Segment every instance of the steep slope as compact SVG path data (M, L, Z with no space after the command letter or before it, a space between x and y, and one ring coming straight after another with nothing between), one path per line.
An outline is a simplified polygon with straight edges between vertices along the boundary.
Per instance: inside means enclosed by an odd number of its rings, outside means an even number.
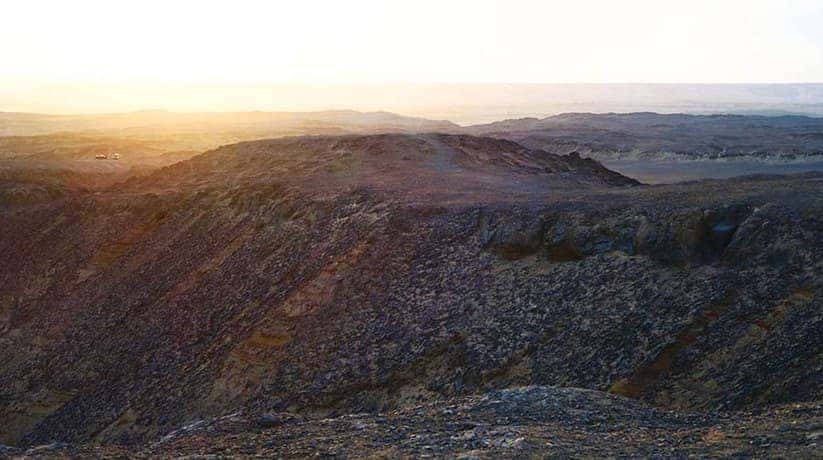
M383 412L423 402L530 384L568 386L609 391L677 410L731 410L821 399L821 316L823 209L822 177L762 178L655 188L642 187L592 161L529 150L506 140L446 135L383 135L278 139L226 146L126 183L106 193L70 193L31 205L0 208L0 286L0 443L22 445L59 441L147 442L196 419L217 417L236 411L289 411L312 417L359 412Z

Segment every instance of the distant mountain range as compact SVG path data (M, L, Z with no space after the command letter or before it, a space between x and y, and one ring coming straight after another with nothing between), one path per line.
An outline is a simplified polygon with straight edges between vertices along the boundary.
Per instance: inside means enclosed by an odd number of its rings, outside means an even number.
M558 155L576 154L602 162L609 168L647 183L667 183L712 177L716 178L752 174L791 173L823 170L823 118L799 116L657 114L649 112L621 113L569 113L547 117L510 119L486 124L460 126L452 122L404 116L387 112L342 111L286 112L180 113L160 111L89 115L59 115L0 112L0 174L52 183L53 175L44 171L65 171L72 183L84 186L114 183L132 175L178 162L215 148L240 142L295 136L375 134L417 134L424 133L465 134L509 140L535 151ZM95 162L95 157L114 153L120 154L120 161ZM74 173L92 173L87 178ZM710 160L729 160L721 164ZM709 161L683 162L696 159Z
M340 108L368 111L378 109L436 119L447 119L463 125L491 122L509 118L540 117L572 112L602 113L613 112L643 112L705 114L730 113L760 115L800 115L823 116L823 84L659 84L637 83L601 84L555 84L459 83L344 85L282 83L236 86L228 85L79 83L65 84L14 82L0 85L0 110L51 113L121 112L149 107L163 107L175 111L195 112L199 111L286 110L307 111ZM117 96L102 101L100 95ZM4 92L3 87L15 89L14 93Z
M163 111L142 111L130 113L67 115L0 112L0 170L51 169L96 173L102 170L126 173L132 168L156 167L168 165L220 146L239 142L288 136L436 132L456 132L460 127L448 121L436 121L384 112L362 112L340 110L316 112L274 112L178 113ZM122 159L117 162L92 162L96 155L119 153Z
M823 119L801 116L692 115L680 114L662 114L644 112L623 114L604 114L570 113L540 119L530 118L503 121L469 127L465 130L476 135L485 135L511 139L526 146L563 154L574 151L600 159L623 158L658 158L671 154L693 158L766 157L792 158L813 155L823 155Z
M346 132L398 132L447 131L458 127L449 121L435 121L422 118L409 117L387 112L361 112L349 110L306 112L261 112L257 111L184 113L157 110L124 113L64 115L6 112L0 112L0 136L40 135L61 132L101 133L126 135L208 133L223 133L238 136L301 134L338 134Z
M656 158L673 154L693 158L717 158L724 157L791 158L823 154L823 118L796 116L659 114L650 112L624 113L570 113L541 118L519 118L463 127L451 122L404 116L387 112L344 111L293 112L179 113L160 111L91 115L55 115L0 112L0 157L18 156L55 150L53 145L64 145L73 158L90 146L104 144L116 149L114 140L128 139L125 148L140 155L139 145L146 145L147 156L184 151L197 152L234 142L294 135L326 135L392 133L459 133L497 137L515 141L531 148L564 155L573 151L600 159L629 158ZM57 134L62 138L3 139L2 136L53 136Z

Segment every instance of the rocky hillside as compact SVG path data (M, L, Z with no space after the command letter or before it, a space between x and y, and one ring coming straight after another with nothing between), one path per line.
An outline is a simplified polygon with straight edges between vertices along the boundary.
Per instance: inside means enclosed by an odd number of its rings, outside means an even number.
M22 447L55 442L118 444L135 453L182 426L231 414L289 413L303 421L283 430L321 435L330 423L347 433L381 423L389 413L398 431L378 435L399 439L422 435L419 416L443 422L439 434L467 437L441 452L491 449L513 443L552 453L547 431L488 432L498 428L450 425L477 419L453 416L456 406L477 404L478 418L509 417L489 410L512 408L510 423L541 423L533 407L555 402L573 413L591 402L592 420L619 424L591 436L618 436L622 429L648 438L647 453L671 425L691 441L707 433L709 423L742 424L731 431L754 433L768 429L739 410L779 414L781 404L800 403L812 409L786 415L786 424L800 420L795 447L807 450L823 390L821 290L823 286L823 176L769 177L646 188L589 160L532 150L506 140L450 135L378 135L287 138L226 146L101 192L68 191L47 200L0 205L0 286L0 443ZM597 393L539 388L519 402L517 388L528 385L583 388ZM204 439L179 440L178 451L189 453ZM611 419L602 401L620 408Z
M449 199L466 200L493 200L540 196L565 188L589 188L595 186L631 186L639 183L609 170L594 161L573 156L560 156L537 150L530 150L510 141L461 135L424 134L418 135L384 134L368 136L294 137L234 144L205 154L183 164L163 169L145 180L135 180L124 185L123 190L164 189L168 187L194 189L230 188L236 186L254 187L277 184L302 197L329 197L359 189L388 193L406 200L432 200L437 204Z
M823 155L823 119L799 116L688 115L682 114L634 113L609 114L569 113L541 119L533 118L515 119L468 127L465 131L473 134L500 137L513 140L530 147L543 149L556 153L577 152L600 159L615 158L660 158L664 155L671 154L692 158L729 158L744 157L789 159Z
M295 135L330 135L396 132L404 133L456 131L458 127L450 122L408 117L385 112L340 111L306 112L175 113L162 111L85 115L56 115L0 112L0 202L14 200L29 202L25 190L30 189L34 200L37 195L53 196L63 186L99 190L134 176L193 157L204 151L243 141ZM119 155L117 161L111 160L114 153ZM96 159L97 155L107 156L105 160Z

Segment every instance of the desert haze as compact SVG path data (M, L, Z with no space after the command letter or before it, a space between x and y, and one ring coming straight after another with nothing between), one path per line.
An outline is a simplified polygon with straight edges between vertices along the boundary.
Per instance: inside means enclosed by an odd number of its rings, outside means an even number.
M823 8L815 1L577 1L319 2L308 5L266 2L54 2L40 0L6 6L14 19L0 28L0 305L0 458L613 458L820 458L823 441L823 85Z

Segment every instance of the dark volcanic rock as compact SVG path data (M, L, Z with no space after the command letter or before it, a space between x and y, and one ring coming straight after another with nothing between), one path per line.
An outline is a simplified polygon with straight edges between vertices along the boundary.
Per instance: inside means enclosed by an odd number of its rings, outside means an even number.
M722 414L683 414L653 409L625 399L593 391L547 387L523 387L411 406L381 414L359 413L327 418L289 419L274 427L259 427L254 415L234 414L179 430L148 446L127 450L114 446L85 445L63 449L62 455L82 458L231 457L298 458L320 456L347 458L516 458L549 456L566 458L617 457L749 457L753 456L811 458L817 455L823 409L819 404L799 404L777 407L767 414L748 413ZM56 453L27 451L29 457L51 457Z
M823 286L823 191L819 176L764 178L647 188L596 165L529 150L507 141L437 135L281 139L228 146L128 183L106 195L72 191L50 201L0 209L0 358L0 442L22 446L59 442L147 444L186 426L191 434L227 413L292 413L311 421L283 420L284 435L325 437L324 417L338 438L357 429L345 414L362 413L365 433L381 413L417 417L405 409L487 396L471 396L524 385L548 385L609 391L641 400L640 404L596 393L605 402L619 401L627 432L643 437L648 429L633 411L660 415L645 404L683 411L744 410L784 411L774 404L801 403L814 406L821 397L821 290ZM515 423L523 413L542 418L534 408L553 402L542 390L527 390L522 402L513 390L497 395L519 408L500 427ZM549 431L534 438L513 434L474 433L490 443L548 452ZM587 392L557 411L587 410ZM294 452L272 450L272 455L307 455L303 441L293 441ZM444 455L454 451L443 437L427 443ZM413 444L398 454L418 455L425 444ZM448 421L462 427L479 421L470 416ZM653 435L636 455L652 454ZM446 427L447 438L472 435ZM491 417L493 404L483 402L482 417ZM452 408L432 411L433 421ZM605 421L595 413L584 420Z
M295 423L303 420L303 417L294 414L286 413L267 413L265 414L261 414L255 421L256 425L264 428L268 428L280 426L291 423Z

